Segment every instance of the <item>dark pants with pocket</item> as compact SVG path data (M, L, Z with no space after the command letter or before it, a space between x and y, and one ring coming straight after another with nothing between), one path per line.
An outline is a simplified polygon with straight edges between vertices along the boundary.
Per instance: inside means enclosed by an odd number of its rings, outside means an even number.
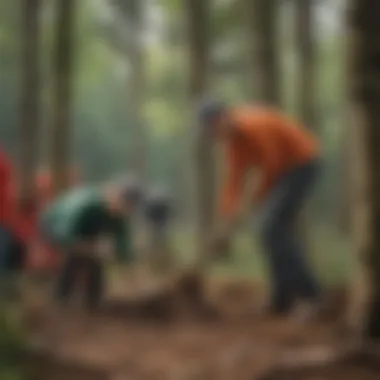
M279 311L288 311L297 299L314 299L318 298L320 291L316 281L307 263L307 256L303 249L302 240L299 235L300 226L297 222L300 212L312 189L319 175L320 169L320 161L316 159L294 168L279 179L270 193L264 205L263 212L262 235L263 243L267 253L272 280L272 307Z
M84 298L85 304L88 309L92 310L98 307L103 294L104 282L104 271L103 264L100 259L90 255L86 256L72 252L67 254L60 272L57 285L57 297L60 302L65 302L72 296L74 292L81 289L84 293Z

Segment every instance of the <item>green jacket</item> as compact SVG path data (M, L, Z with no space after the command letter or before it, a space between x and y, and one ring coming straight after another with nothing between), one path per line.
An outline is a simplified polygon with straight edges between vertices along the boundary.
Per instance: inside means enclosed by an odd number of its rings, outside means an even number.
M128 218L113 215L108 212L106 205L99 188L93 187L86 187L84 188L74 189L58 198L51 204L47 208L42 214L41 219L41 227L45 235L52 241L59 245L68 249L73 244L78 241L83 240L91 241L105 234L114 236L115 250L118 259L124 262L132 259L132 249L130 224Z

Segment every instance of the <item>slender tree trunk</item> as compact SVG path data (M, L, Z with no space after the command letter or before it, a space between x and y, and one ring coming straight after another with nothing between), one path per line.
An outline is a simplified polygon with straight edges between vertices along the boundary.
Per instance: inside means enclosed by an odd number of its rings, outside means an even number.
M346 124L351 122L345 118L344 120L345 126L344 124L345 131L341 141L339 163L339 188L337 191L338 195L337 202L337 222L339 230L345 235L349 235L351 231L351 216L352 214L351 209L353 205L351 201L352 200L351 189L353 182L351 178L352 172L352 158L353 160L352 145L355 143L352 139L352 134Z
M297 97L298 111L301 121L312 130L317 131L316 108L316 62L314 30L313 5L314 0L296 0L296 40L299 63L298 68L298 86Z
M278 11L279 5L278 0L247 0L252 14L251 20L251 24L253 39L253 86L256 90L258 99L264 103L273 106L280 106L281 102L281 85L280 64L279 29Z
M73 36L74 24L75 0L56 0L56 18L55 44L53 55L53 85L52 108L52 121L51 130L52 134L51 149L51 166L53 187L55 193L62 191L68 186L69 178L69 164L71 135L70 131L72 104L72 98Z
M132 30L134 30L134 35L129 56L132 69L131 81L128 85L131 90L130 104L133 114L134 126L136 133L136 146L133 159L136 170L142 179L146 177L148 148L148 144L143 113L145 90L145 73L144 44L142 40L143 30L144 3L143 0L133 0L131 6L130 20L132 24Z
M337 190L337 224L340 231L344 234L348 236L351 234L353 225L351 218L353 215L352 207L354 207L353 196L353 167L356 161L354 154L355 139L353 136L351 117L349 110L350 106L347 99L345 97L342 102L343 113L341 129L342 137L340 144L339 167L339 187ZM348 81L350 73L348 72L347 61L345 58L345 68L342 70L343 88L342 94L348 94ZM346 57L349 50L349 42L346 37L341 54L342 53ZM345 25L341 35L346 36L349 30L348 25Z
M210 12L210 5L208 0L186 0L188 16L189 28L188 34L190 49L190 98L193 110L198 102L206 93L208 86L209 62L209 32L208 23ZM198 248L198 253L200 258L205 256L206 244L209 237L214 217L214 187L215 183L214 178L214 167L212 145L211 141L207 138L200 128L196 128L195 154L196 170L197 200L198 199L197 210Z
M350 109L353 114L351 119L354 123L355 143L355 151L358 161L355 173L354 184L356 201L354 222L355 222L357 252L362 270L361 278L365 281L367 300L363 300L364 310L361 333L364 338L377 341L380 337L380 148L380 130L379 125L380 111L380 67L379 63L380 49L380 2L371 0L351 0L348 12L348 20L350 31L349 37L351 54L349 72L349 81Z
M313 8L314 0L295 0L295 39L297 47L298 59L298 72L297 76L298 84L298 89L296 93L297 101L296 101L299 119L306 128L318 133L316 117L316 88L315 84L316 77L315 48ZM310 246L310 219L307 212L303 212L298 220L299 228L299 232L303 239L303 245Z
M22 7L22 74L21 105L20 168L19 172L20 186L20 194L22 199L34 199L35 193L35 174L38 157L38 138L40 119L40 94L41 90L40 81L39 61L40 55L40 17L41 4L40 0L23 0Z
M126 56L127 64L132 68L126 84L127 93L129 94L128 101L128 109L130 113L131 123L134 132L135 142L132 156L128 156L127 159L132 162L132 167L142 179L146 178L148 149L148 137L146 133L143 107L144 109L145 83L145 56L143 36L145 8L145 0L112 0L111 3L115 11L121 13L123 24L120 30L116 33L118 41L114 41ZM120 38L120 34L126 37ZM120 26L115 28L120 29Z

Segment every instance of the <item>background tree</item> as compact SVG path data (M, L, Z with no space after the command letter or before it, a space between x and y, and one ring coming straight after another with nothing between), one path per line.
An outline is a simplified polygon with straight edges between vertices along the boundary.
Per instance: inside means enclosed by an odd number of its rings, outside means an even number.
M271 105L277 106L281 105L281 80L279 37L279 17L278 19L279 4L278 0L247 0L251 16L251 26L252 34L248 41L252 41L253 62L252 67L253 89L254 87L257 98L264 103Z
M132 165L142 177L146 177L147 164L148 144L145 127L144 115L145 93L145 76L144 31L145 0L113 0L113 5L115 13L114 18L119 22L113 22L111 26L113 28L111 38L113 38L119 49L123 54L126 60L126 67L129 68L127 77L126 88L128 106L131 116L129 123L134 132L134 143L135 147L132 156Z
M20 194L22 198L34 198L35 171L39 153L39 147L38 143L39 139L40 109L41 105L40 100L41 85L39 64L40 60L40 18L41 4L40 0L23 0L22 5L22 33L21 37L22 43L22 55L21 109L20 142L19 179L20 177Z
M197 103L205 96L208 89L209 81L209 68L210 58L209 35L210 3L206 0L186 0L186 7L189 27L188 34L189 41L190 67L189 87L190 95L191 109L195 110ZM199 255L205 256L206 243L209 237L214 217L214 172L212 143L202 131L201 128L196 128L196 145L195 149L197 194L198 200L197 208L198 218L197 224L199 244Z
M311 129L317 132L316 107L317 92L316 83L316 69L315 32L314 20L315 20L314 0L295 0L296 13L295 32L295 38L297 46L298 62L298 80L297 103L298 113L302 122Z
M56 0L56 25L53 55L52 100L51 149L51 153L50 157L53 183L55 193L65 189L68 183L69 169L69 162L71 150L71 135L70 130L72 111L73 51L74 15L76 2L73 0Z
M356 159L355 175L353 184L355 191L355 216L354 214L356 244L358 260L361 270L361 279L365 281L364 299L360 299L363 310L361 329L364 338L378 341L380 337L380 199L380 179L379 172L380 152L379 148L380 140L380 129L378 125L380 104L380 69L377 58L380 53L380 46L378 42L380 37L380 3L369 0L351 0L348 12L348 20L350 35L349 98L355 145L353 149Z

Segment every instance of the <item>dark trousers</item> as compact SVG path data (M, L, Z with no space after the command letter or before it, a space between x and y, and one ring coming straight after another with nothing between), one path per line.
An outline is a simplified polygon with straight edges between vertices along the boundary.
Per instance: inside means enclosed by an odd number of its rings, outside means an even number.
M0 265L1 273L9 269L9 259L11 250L12 242L12 236L8 228L4 226L0 225Z
M67 255L62 267L57 286L57 296L60 302L64 302L68 300L72 294L80 289L79 285L82 283L83 287L85 304L88 309L93 309L98 307L103 294L104 282L104 270L103 265L99 259L92 256L83 256L73 253Z
M17 298L19 294L18 287L19 279L25 264L25 260L27 251L27 247L25 245L18 237L13 234L11 230L3 226L0 226L0 296L7 298Z
M262 237L264 246L267 252L272 279L272 306L279 311L286 311L293 306L294 301L301 298L306 299L316 299L319 295L319 287L306 261L307 256L303 250L303 246L299 234L299 227L296 222L305 201L308 197L319 174L320 164L319 160L314 160L295 168L280 178L270 193L264 205L264 209L262 229Z

